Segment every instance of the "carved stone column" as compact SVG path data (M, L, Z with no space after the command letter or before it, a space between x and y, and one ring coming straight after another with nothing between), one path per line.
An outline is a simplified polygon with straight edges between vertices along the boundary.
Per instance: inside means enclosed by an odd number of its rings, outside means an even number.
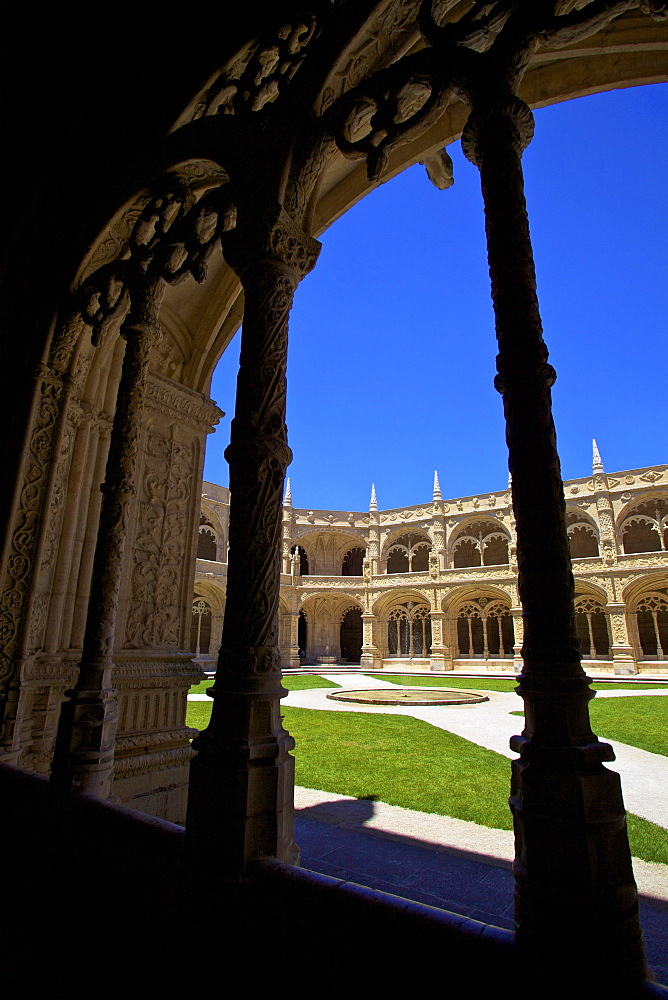
M592 734L587 705L593 694L581 666L574 621L574 588L566 530L563 491L551 405L551 389L555 376L542 335L532 251L524 196L521 155L533 135L533 119L529 107L506 91L501 81L491 97L475 102L461 141L465 154L479 168L485 209L487 245L498 346L496 386L503 396L517 538L520 600L524 610L523 668L518 689L525 702L525 729L511 740L511 748L521 755L512 765L511 808L514 816L517 942L531 968L567 975L558 965L564 958L582 985L581 973L603 975L606 983L639 985L646 972L619 776L602 765L615 757L611 749Z
M222 642L214 688L214 702L210 724L194 743L198 754L192 762L187 822L188 845L192 857L212 857L221 878L243 878L248 863L268 856L295 863L299 855L293 839L294 760L288 753L295 743L283 727L279 700L286 694L281 682L277 629L281 560L282 493L286 467L291 459L285 422L288 319L296 284L314 265L321 245L296 229L285 211L277 208L270 216L247 221L227 235L223 248L227 260L240 276L244 288L245 308L235 414L226 456L229 462L231 491L227 598Z
M162 283L159 279L141 291L121 329L126 345L107 462L105 480L100 488L103 496L93 570L87 620L78 680L61 712L51 780L63 792L90 793L106 798L110 795L114 766L114 746L118 717L116 694L113 684L113 653L117 612L130 505L135 493L135 478L146 378L151 348L161 336L157 318L162 291Z
M638 669L633 648L630 642L626 617L626 606L622 603L607 603L606 611L609 616L612 635L612 643L610 649L612 656L614 673L622 675L630 675L638 673Z
M367 670L371 670L382 669L382 658L379 650L377 646L374 642L374 627L377 620L376 616L372 611L365 610L362 614L363 636L362 650L360 660L360 667Z
M524 638L524 625L523 612L521 607L512 607L510 610L513 620L514 634L513 657L515 671L519 673L522 668L522 649Z
M445 633L446 621L446 617L443 612L431 610L430 613L432 642L431 642L430 665L430 671L441 671L452 670L454 666L452 659L451 651L447 645Z

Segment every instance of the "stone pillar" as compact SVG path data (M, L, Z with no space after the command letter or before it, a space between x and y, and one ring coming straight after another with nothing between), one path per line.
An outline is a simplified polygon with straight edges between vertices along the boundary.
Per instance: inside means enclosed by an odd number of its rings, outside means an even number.
M617 561L617 544L614 520L614 513L610 495L608 481L597 445L593 439L593 457L592 478L596 501L597 517L599 525L600 553L603 562L607 565L615 565Z
M523 663L522 658L522 649L524 638L524 625L523 612L521 607L512 607L510 611L513 618L514 637L513 656L513 661L514 668L517 673L521 671Z
M301 660L299 654L298 628L299 624L299 609L295 608L290 613L290 627L289 666L292 668L297 668L301 666Z
M525 626L519 692L525 701L525 725L522 735L511 738L511 748L521 756L512 764L511 807L514 816L517 943L529 968L544 977L547 969L559 975L564 956L577 981L603 974L606 983L630 991L644 981L646 970L619 776L602 765L615 758L610 746L597 741L589 723L588 702L594 696L581 666L574 620L574 586L566 531L563 489L551 405L551 388L556 377L543 340L520 157L533 135L533 117L528 107L511 93L504 79L494 79L472 95L472 110L461 140L466 157L479 168L485 209L487 245L498 346L496 386L503 397L518 549L518 585Z
M442 611L430 611L432 641L431 645L430 662L430 671L440 671L453 670L454 668L451 651L446 642L445 630L446 626L446 616Z
M630 675L638 673L638 669L633 648L629 640L628 629L626 617L626 608L624 604L615 602L606 604L606 611L609 616L612 635L612 643L610 649L612 656L614 673L622 675Z
M374 642L374 627L377 620L375 615L370 611L362 612L363 638L362 650L360 660L360 667L367 670L377 670L382 669L382 657L378 648Z
M286 467L291 459L285 422L288 318L297 281L314 266L320 245L297 229L282 207L262 215L239 219L239 227L226 235L223 248L226 259L240 277L246 297L235 414L231 428L231 442L225 454L230 466L230 514L227 601L210 724L194 743L197 755L192 762L187 821L187 842L190 858L211 857L221 878L243 879L248 862L270 856L291 864L299 860L293 836L294 759L288 753L295 743L283 727L279 700L285 695L280 672L277 627L281 563L282 494Z
M367 552L370 563L370 568L371 576L375 576L379 574L380 570L380 517L377 504L375 485L372 485L372 489L369 510L369 526L367 540Z
M158 315L163 285L159 278L138 291L121 331L126 344L107 461L105 481L100 488L103 495L82 656L77 683L62 708L53 762L52 782L58 790L68 793L92 793L103 798L110 797L114 768L114 748L118 717L117 693L113 686L113 649L130 505L136 493L135 478L146 378L151 347L160 339Z
M292 530L293 514L290 481L288 478L283 505L282 520L282 573L285 575L290 575L292 568L292 557L291 553L292 541Z

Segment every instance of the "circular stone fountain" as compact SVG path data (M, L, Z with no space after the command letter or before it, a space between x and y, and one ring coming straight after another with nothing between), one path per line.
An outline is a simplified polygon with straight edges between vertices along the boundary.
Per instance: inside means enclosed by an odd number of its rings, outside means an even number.
M448 688L398 688L394 689L379 688L381 689L351 690L337 690L327 694L328 699L344 702L384 706L419 705L447 705L478 704L489 700L488 695L477 691Z

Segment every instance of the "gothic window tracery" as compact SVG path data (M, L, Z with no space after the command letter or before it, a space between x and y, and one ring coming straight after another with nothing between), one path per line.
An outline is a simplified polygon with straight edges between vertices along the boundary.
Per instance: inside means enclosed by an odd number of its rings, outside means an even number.
M509 537L501 528L500 524L492 520L481 520L469 524L464 527L455 541L453 550L454 558L453 562L455 568L465 568L478 566L503 565L509 563L508 550Z
M363 561L365 554L365 550L360 547L353 547L346 552L343 560L341 572L341 576L362 576L363 570Z
M469 601L461 607L457 615L457 641L459 658L470 658L509 657L513 656L514 628L509 606L502 602L484 597Z
M388 550L387 557L387 574L427 571L428 567L431 544L427 537L419 533L409 532L395 539Z
M197 558L213 561L217 561L217 541L215 528L209 519L203 513L200 517L200 521L198 537Z
M567 511L567 529L571 559L599 557L599 545L595 527L587 519L573 511Z
M577 632L583 657L589 659L603 658L608 659L610 655L610 630L608 617L601 602L591 597L585 596L576 599L575 604Z
M665 659L668 654L668 589L645 594L639 599L636 608L636 615L638 638L644 659Z
M208 602L196 594L193 599L190 634L190 649L196 656L209 654L210 650L212 615L212 609Z
M668 551L668 500L664 497L657 497L636 505L627 515L621 525L621 533L624 553L634 553L660 551Z
M412 600L393 608L388 617L388 644L390 656L415 656L428 657L431 646L431 621L427 604L415 604Z

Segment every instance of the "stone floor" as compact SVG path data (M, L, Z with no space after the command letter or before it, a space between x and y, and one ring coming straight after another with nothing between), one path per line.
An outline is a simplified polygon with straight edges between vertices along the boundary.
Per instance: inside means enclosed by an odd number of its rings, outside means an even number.
M403 835L366 828L361 821L365 812L370 817L381 804L328 796L324 793L314 793L322 797L320 801L297 809L295 835L301 850L301 866L311 870L448 910L505 928L513 927L513 877L509 860L424 841L407 832ZM668 985L668 900L641 894L641 917L648 961L658 981ZM305 801L314 801L311 790L298 790L297 805L305 799L298 792L310 792ZM438 820L446 817L428 817Z

